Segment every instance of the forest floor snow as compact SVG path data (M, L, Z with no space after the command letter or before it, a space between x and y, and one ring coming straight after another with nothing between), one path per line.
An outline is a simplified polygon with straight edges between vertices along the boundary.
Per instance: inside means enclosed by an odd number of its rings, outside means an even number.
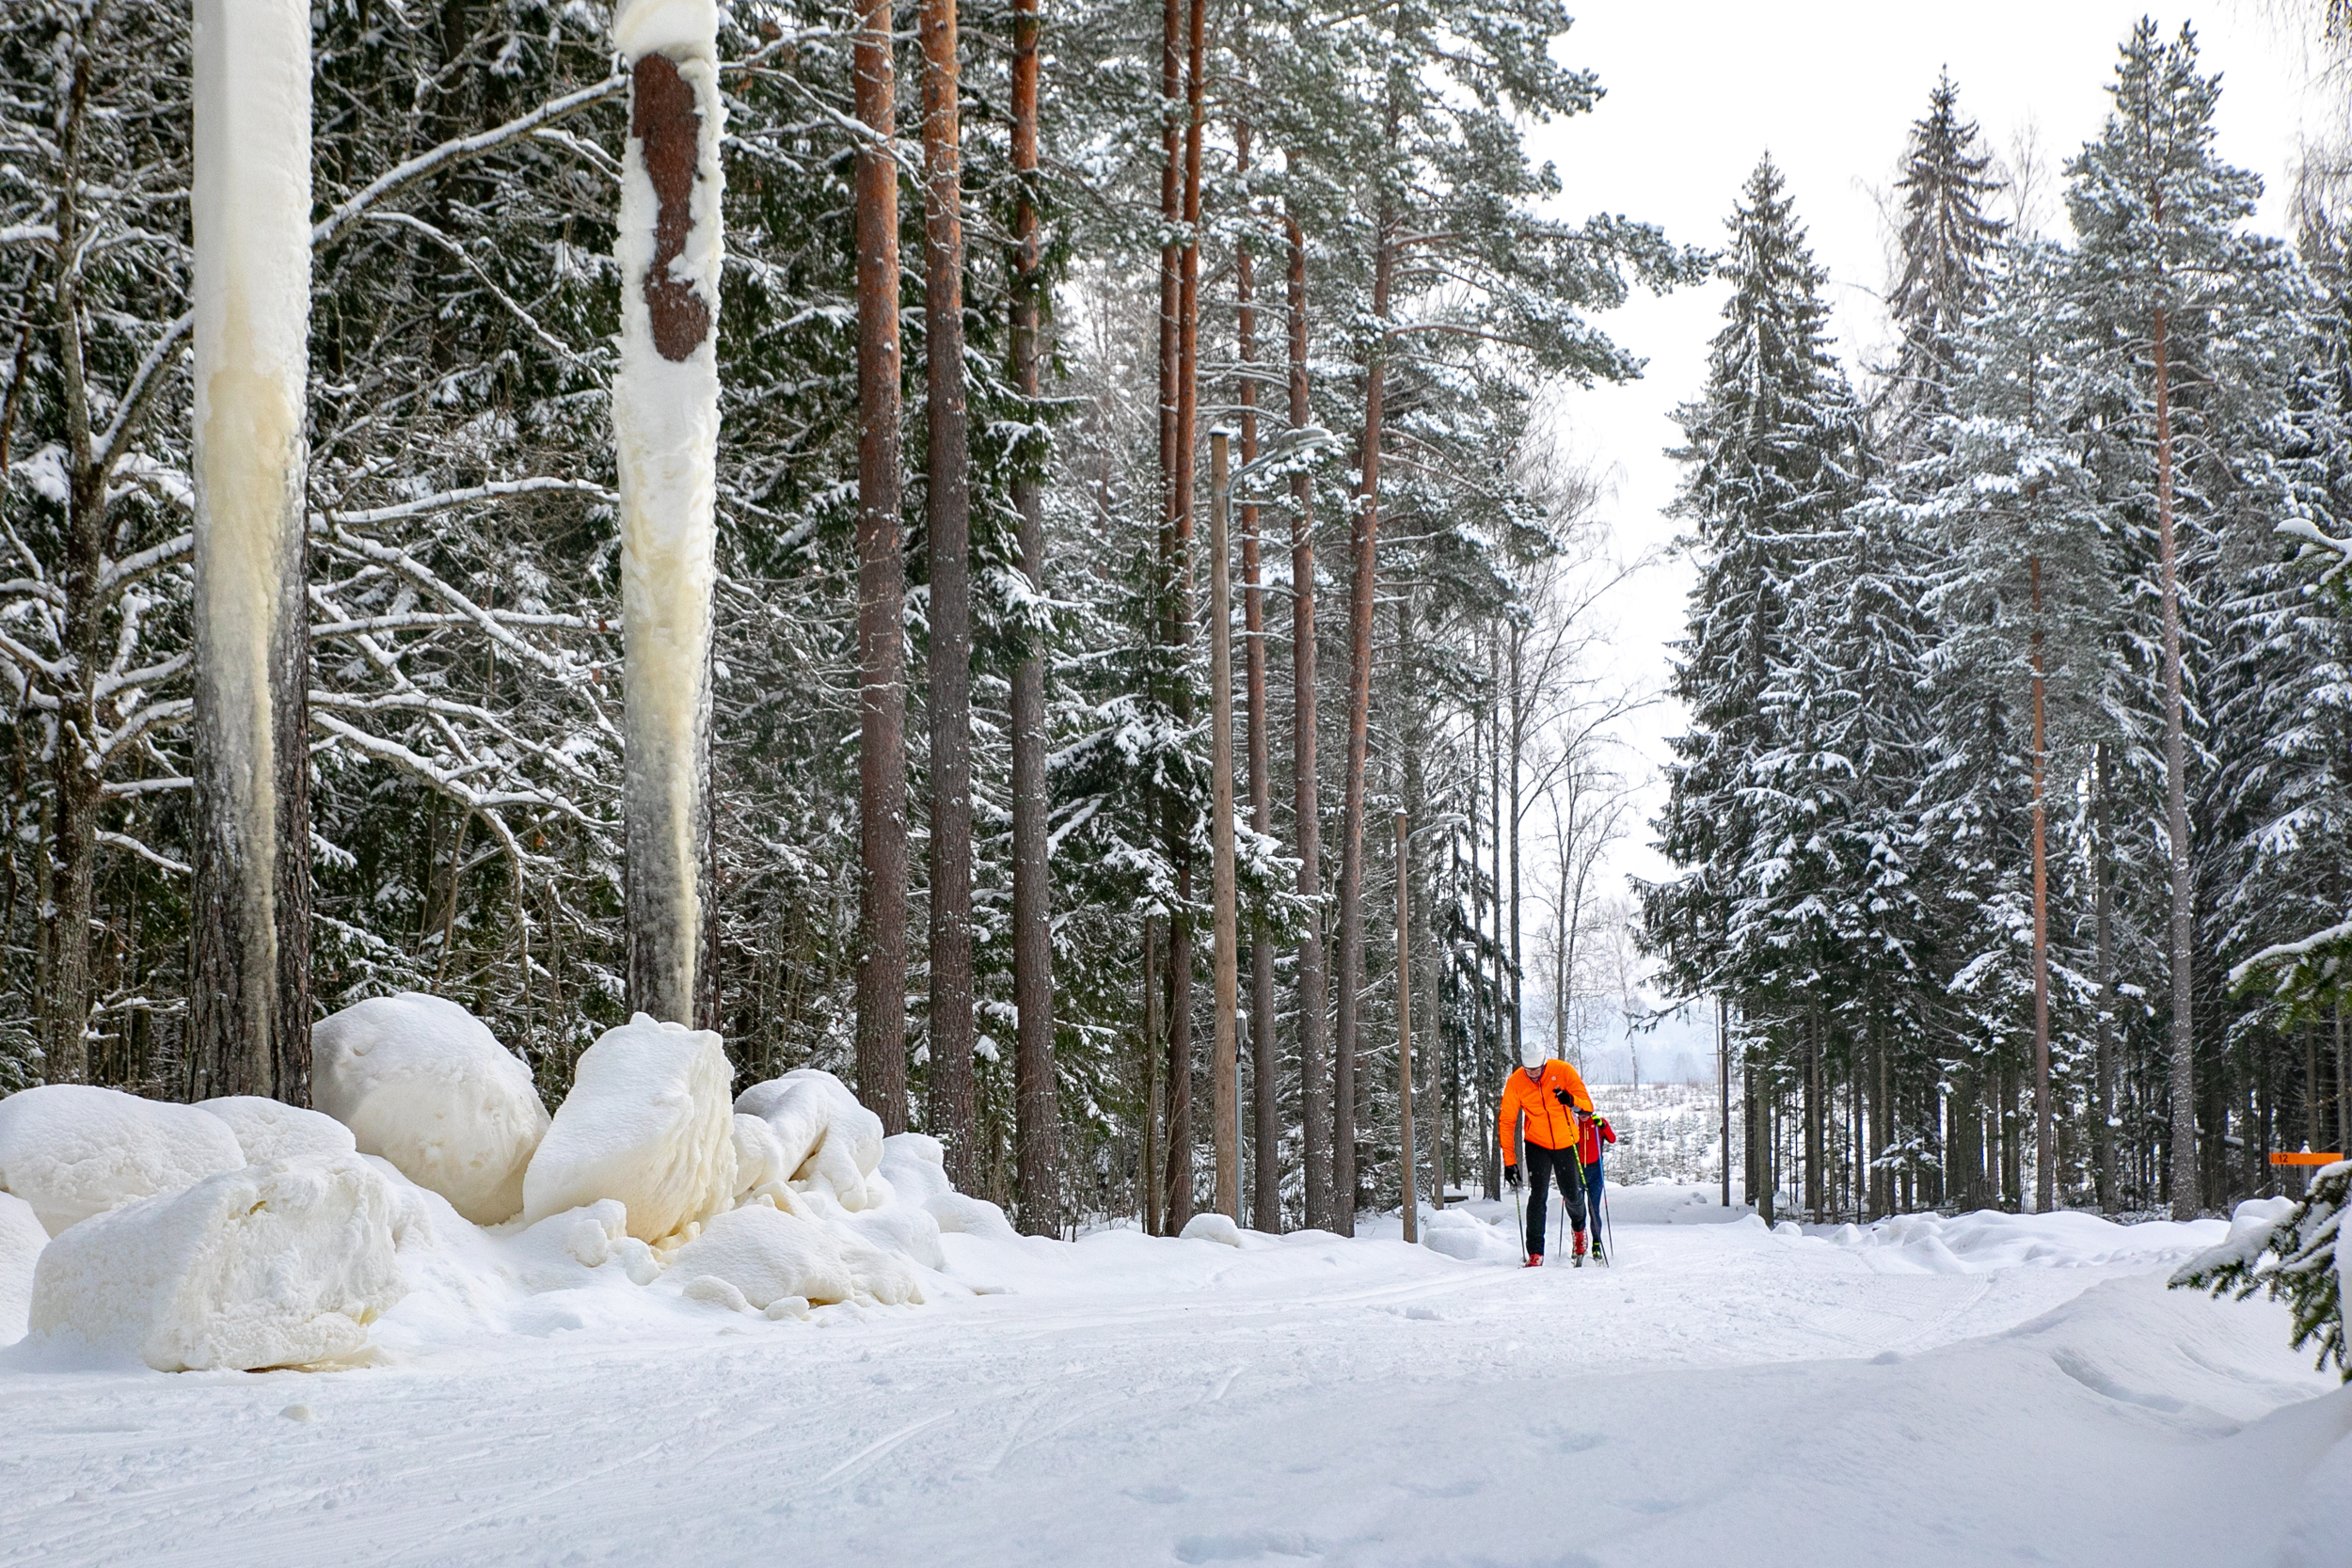
M1908 1221L1874 1231L1775 1232L1711 1207L1703 1188L1614 1189L1618 1261L1607 1270L1459 1260L1399 1242L1393 1214L1350 1242L1313 1232L1229 1245L1103 1230L1074 1244L945 1235L949 1276L987 1292L906 1308L848 1307L780 1323L683 1300L658 1314L566 1313L558 1291L511 1333L449 1341L390 1334L387 1365L325 1373L160 1373L0 1354L0 1562L86 1564L883 1563L1825 1564L2352 1564L2352 1395L2287 1349L2283 1310L2165 1290L2166 1273L2223 1232L2219 1222L2117 1227L2078 1214ZM1470 1209L1507 1228L1508 1203Z

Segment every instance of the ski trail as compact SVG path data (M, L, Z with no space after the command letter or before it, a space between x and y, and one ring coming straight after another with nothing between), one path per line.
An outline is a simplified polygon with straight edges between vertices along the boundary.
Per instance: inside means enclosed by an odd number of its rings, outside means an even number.
M871 1444L802 1489L802 1495L813 1496L827 1490L832 1483L868 1461L879 1457L921 1432L946 1420L955 1414L954 1406L915 1421Z

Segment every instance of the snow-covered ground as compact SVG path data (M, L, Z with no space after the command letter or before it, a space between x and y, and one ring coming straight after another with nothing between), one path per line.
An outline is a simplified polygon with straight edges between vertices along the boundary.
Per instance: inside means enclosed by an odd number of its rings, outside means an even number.
M910 1307L836 1307L785 1323L606 1284L535 1294L495 1333L437 1335L395 1307L375 1329L385 1365L327 1373L162 1373L70 1363L33 1340L0 1354L0 1560L11 1563L837 1563L1982 1564L2352 1564L2352 1395L2288 1352L2281 1311L2164 1290L2173 1261L2221 1236L2220 1225L2115 1227L2087 1216L1974 1216L1804 1236L1725 1218L1705 1189L1659 1185L1616 1191L1613 1268L1519 1270L1497 1234L1470 1262L1400 1243L1393 1215L1364 1238L1244 1236L1242 1247L1106 1230L1075 1243L945 1235L950 1276L987 1291Z

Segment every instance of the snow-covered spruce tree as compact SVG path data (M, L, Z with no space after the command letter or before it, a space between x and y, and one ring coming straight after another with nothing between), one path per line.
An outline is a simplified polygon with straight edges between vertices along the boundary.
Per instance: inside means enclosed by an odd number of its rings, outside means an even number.
M1988 173L1992 156L1979 149L1978 126L1960 115L1957 86L1943 74L1931 95L1929 115L1913 123L1901 178L1902 223L1897 240L1899 271L1887 298L1887 313L1898 336L1894 360L1885 371L1872 418L1877 446L1886 461L1899 464L1917 456L1946 407L1953 369L1953 346L1968 320L1983 309L1994 259L2005 227L1984 209L2000 183Z
M1749 1060L1752 1072L1809 1049L1818 1022L1809 1010L1829 931L1788 927L1820 890L1785 851L1810 839L1803 817L1815 802L1778 785L1773 769L1809 742L1803 695L1784 686L1802 666L1801 583L1821 558L1820 543L1857 499L1862 471L1862 420L1829 348L1823 270L1814 261L1777 166L1766 156L1749 178L1730 222L1731 243L1721 270L1732 286L1701 398L1679 410L1686 474L1673 511L1691 528L1680 545L1700 567L1674 683L1692 727L1674 740L1668 800L1655 828L1679 876L1643 889L1646 934L1683 993L1728 995L1766 1052Z
M2319 1171L2308 1194L2273 1226L2241 1223L2227 1242L2191 1260L2170 1277L2173 1288L2195 1288L2244 1299L2261 1291L2286 1304L2292 1315L2294 1348L2315 1347L2315 1366L2324 1370L2331 1360L2344 1382L2352 1383L2352 1340L2347 1339L2344 1314L2346 1215L2352 1209L2352 1161Z
M2209 771L2193 786L2190 726L2197 722L2195 642L2210 640L2208 575L2226 571L2236 533L2267 534L2270 520L2251 470L2280 390L2275 357L2278 329L2296 315L2280 293L2287 272L2281 246L2244 232L2260 181L2217 160L2213 144L2219 79L2201 73L2195 37L2187 28L2169 46L2145 21L2122 47L2107 124L2069 166L2068 207L2079 242L2071 259L2065 295L2082 383L2077 401L2096 427L2087 447L2121 547L2136 624L2126 633L2144 653L2135 702L2160 721L2165 839L2169 864L2167 1082L2169 1103L2169 1197L2177 1213L2196 1213L2217 1197L2222 1130L2209 1127L2201 1164L2199 1062L2218 1060L2221 1032L2198 1025L2199 958L2197 865L2205 842L2195 836L2192 796L2208 804Z

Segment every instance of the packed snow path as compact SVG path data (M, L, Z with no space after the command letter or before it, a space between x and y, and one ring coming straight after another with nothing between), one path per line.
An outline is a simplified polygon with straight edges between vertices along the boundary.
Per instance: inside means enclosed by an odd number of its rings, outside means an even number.
M1615 1194L1621 1260L1611 1270L1461 1262L1391 1240L1307 1236L1232 1246L1107 1232L1073 1246L945 1237L954 1277L993 1291L914 1308L828 1308L813 1323L773 1323L699 1305L658 1326L612 1320L594 1292L541 1297L540 1338L481 1338L343 1373L130 1373L0 1357L0 1561L33 1563L1208 1563L1613 1564L2352 1563L2352 1396L2287 1351L2281 1312L2163 1290L2165 1272L2220 1226L2114 1227L2082 1216L1923 1221L1840 1239L1724 1223L1689 1188Z

